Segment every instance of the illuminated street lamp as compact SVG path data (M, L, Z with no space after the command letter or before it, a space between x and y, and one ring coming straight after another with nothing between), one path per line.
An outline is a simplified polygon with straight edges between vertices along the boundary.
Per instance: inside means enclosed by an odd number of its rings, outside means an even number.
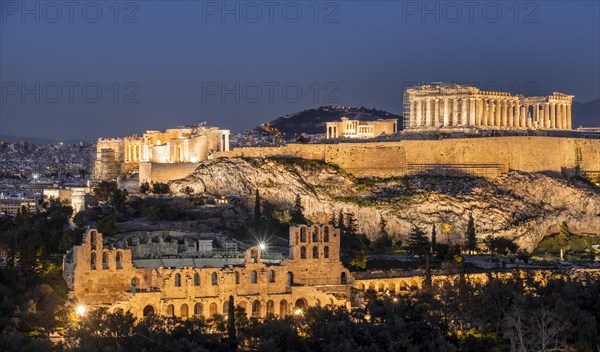
M294 314L299 316L303 314L303 313L302 309L296 309L294 312Z
M86 307L82 305L78 305L76 309L76 312L79 317L80 315L80 317L84 315L86 311Z
M264 242L260 242L259 245L259 247L261 251L265 251L266 249L266 244Z

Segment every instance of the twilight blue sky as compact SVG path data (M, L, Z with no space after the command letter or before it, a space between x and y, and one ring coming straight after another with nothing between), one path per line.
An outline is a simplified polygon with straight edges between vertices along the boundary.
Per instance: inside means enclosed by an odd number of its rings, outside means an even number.
M101 136L117 136L205 121L235 131L243 130L286 114L317 106L334 104L371 107L402 114L402 89L411 83L439 81L471 83L485 89L497 89L533 95L559 91L575 95L575 101L588 101L600 98L600 1L304 1L289 2L205 1L80 1L76 2L12 1L0 0L0 78L2 85L0 116L0 133L62 139L92 139Z

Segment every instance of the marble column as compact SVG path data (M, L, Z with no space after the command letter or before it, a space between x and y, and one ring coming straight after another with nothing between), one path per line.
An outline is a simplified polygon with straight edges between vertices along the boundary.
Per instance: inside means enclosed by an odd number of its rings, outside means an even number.
M470 115L469 122L469 126L473 127L476 124L475 119L476 110L475 107L475 99L473 98L469 98L469 117Z
M514 124L515 127L520 128L522 127L521 123L520 114L521 113L520 108L521 108L519 103L518 102L514 102L514 114L513 118Z
M488 122L488 126L492 126L491 127L495 126L496 110L495 100L493 99L489 99L489 107Z
M566 107L566 129L571 130L572 128L572 115L571 117L572 110L572 106L570 102Z
M508 101L507 104L507 110L508 108L507 117L507 126L510 127L514 127L514 101Z
M483 102L482 98L477 98L476 101L476 114L475 125L478 127L482 125L483 112L484 112L483 106Z
M421 127L422 121L422 105L420 99L415 99L416 101L416 127L419 128Z
M447 98L444 98L444 102L443 121L443 126L446 127L449 125L449 103Z
M552 129L556 128L556 104L554 103L550 103L550 123L549 128L553 128Z
M495 118L494 125L495 127L499 127L503 124L501 124L502 120L502 104L501 100L497 99L495 99Z
M425 101L426 106L425 111L425 126L429 127L431 124L431 119L432 115L431 108L431 100L428 98L426 98Z
M550 120L549 113L549 105L546 103L542 104L542 106L543 110L542 111L542 119L543 123L541 126L541 128L548 128L549 126L549 118Z
M451 126L454 127L458 126L458 99L454 98L452 102L452 113Z
M440 110L440 99L436 97L434 105L435 111L434 116L435 116L433 125L438 128L441 124L440 123L440 115L441 117Z
M527 123L528 121L528 115L527 106L522 106L521 105L520 110L521 128L527 128L529 127Z

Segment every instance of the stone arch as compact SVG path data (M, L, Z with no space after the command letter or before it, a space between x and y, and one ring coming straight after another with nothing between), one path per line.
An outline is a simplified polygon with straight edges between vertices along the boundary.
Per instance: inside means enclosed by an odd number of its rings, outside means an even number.
M216 272L213 272L211 275L211 284L214 286L218 284L218 277Z
M251 309L252 311L252 315L250 315L254 318L260 318L261 310L261 303L259 300L254 300L252 303Z
M306 246L301 246L300 251L300 258L302 259L306 259L307 257L307 251Z
M108 265L108 253L107 251L103 251L102 254L102 269L105 270L109 268Z
M224 315L227 315L229 310L229 302L227 301L225 302L224 302L222 307L222 311Z
M96 270L96 253L94 252L92 252L90 256L90 269L92 270Z
M329 226L324 226L323 233L323 242L329 242Z
M284 317L288 315L288 302L284 299L283 298L280 302L279 307L279 312L280 316Z
M217 308L217 304L213 302L213 303L210 304L209 309L209 315L211 318L215 316L218 313Z
M203 312L203 304L199 302L196 302L194 306L194 316L199 317L204 315Z
M247 305L246 301L240 301L238 305L240 307L244 310L245 314L248 315Z
M197 273L195 273L193 278L194 282L194 286L200 286L200 275Z
M274 270L270 270L268 276L268 282L271 283L275 283L276 277L275 271Z
M174 277L174 286L176 287L180 287L181 285L181 274L177 273L176 273Z
M297 309L303 310L306 309L308 306L308 302L303 298L298 298L296 301L294 306L296 310Z
M267 311L266 312L267 316L271 315L271 316L275 314L274 303L274 301L272 300L268 300L266 306Z
M302 243L306 243L307 241L307 230L306 226L301 226L300 229L300 242Z
M318 259L319 257L319 255L318 246L313 246L312 249L312 258L314 259Z
M137 291L138 285L138 281L136 277L133 277L130 283L131 293L136 293Z
M319 299L315 299L315 306L320 307L321 305L321 303Z
M92 230L90 233L90 248L93 250L97 249L96 243L97 233L95 230Z
M318 226L314 226L316 227L313 227L312 238L312 242L316 244L317 243L319 242L319 237Z
M180 310L180 314L181 318L186 319L189 317L189 312L188 305L184 303L184 304L181 305Z
M258 281L258 276L257 271L253 270L251 271L250 280L251 284L256 284Z
M342 272L340 276L340 283L343 285L347 284L347 276L346 272Z
M151 305L146 305L143 309L143 317L146 317L151 316L155 314L155 308Z
M173 304L169 304L167 307L166 311L166 315L170 317L174 317L175 315L174 305Z
M122 255L121 251L117 251L115 257L116 269L123 269L122 262Z
M376 285L374 282L370 282L368 286L368 289L374 291L376 291L377 290Z

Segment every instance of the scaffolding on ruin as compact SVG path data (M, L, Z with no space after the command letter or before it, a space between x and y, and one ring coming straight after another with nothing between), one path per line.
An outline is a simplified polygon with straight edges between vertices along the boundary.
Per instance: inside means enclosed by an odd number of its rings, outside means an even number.
M411 118L410 113L411 113L410 108L410 102L409 100L407 91L410 87L405 88L405 89L403 93L403 108L402 119L403 117L402 126L402 130L406 130L411 128L410 123Z

